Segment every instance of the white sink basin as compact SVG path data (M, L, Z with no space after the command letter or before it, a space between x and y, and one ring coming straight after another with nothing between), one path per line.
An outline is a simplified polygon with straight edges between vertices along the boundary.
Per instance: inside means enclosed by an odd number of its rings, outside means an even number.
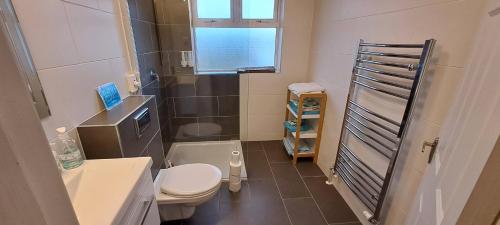
M72 170L63 171L62 173L62 177L67 191L71 201L74 204L75 201L79 190L81 186L81 184L85 170L85 163L79 167Z
M141 177L144 172L151 167L152 162L149 157L141 157L137 158L106 159L98 160L87 160L79 167L72 170L63 170L62 177L80 225L107 225L116 224L116 219L122 210L128 197Z

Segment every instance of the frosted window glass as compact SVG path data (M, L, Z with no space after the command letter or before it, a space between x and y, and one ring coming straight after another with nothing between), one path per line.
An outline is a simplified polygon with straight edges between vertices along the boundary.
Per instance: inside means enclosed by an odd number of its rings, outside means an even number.
M243 19L273 19L274 17L274 8L275 4L274 0L242 0L242 15Z
M231 0L196 0L197 2L197 16L198 18L211 19L227 19L231 18Z
M234 71L239 68L250 67L275 67L276 35L276 28L195 28L197 62L198 70L202 72L213 71Z

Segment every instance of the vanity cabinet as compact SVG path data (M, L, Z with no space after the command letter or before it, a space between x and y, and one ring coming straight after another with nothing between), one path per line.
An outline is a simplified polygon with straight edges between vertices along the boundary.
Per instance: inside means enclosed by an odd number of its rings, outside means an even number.
M123 100L123 102L110 110L101 112L78 126L78 132L86 158L91 159L125 158L147 156L153 158L153 164L151 171L153 178L158 174L159 170L165 168L163 143L162 141L155 96L129 96Z
M148 169L143 175L138 183L134 189L127 198L128 200L123 208L124 210L119 214L122 216L114 221L117 221L116 225L160 225L161 221L160 220L158 208L155 197L154 192L153 183L150 171Z

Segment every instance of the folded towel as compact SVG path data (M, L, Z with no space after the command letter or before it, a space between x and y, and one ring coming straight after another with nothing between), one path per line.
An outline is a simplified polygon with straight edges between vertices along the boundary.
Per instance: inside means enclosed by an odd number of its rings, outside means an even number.
M297 128L297 123L294 119L293 121L285 121L284 124L285 128L291 132L296 132ZM310 130L310 126L302 122L300 131L305 131Z
M302 114L305 115L315 115L320 113L319 109L308 110L304 109L303 110ZM298 109L297 105L296 105L292 103L290 105L291 110L296 114L298 113Z
M321 92L325 90L325 88L324 88L319 85L315 83L293 83L288 86L288 89L295 94L298 95L305 93L317 92Z
M303 103L303 110L304 112L311 111L318 111L320 110L320 106L318 102L316 100L312 99L305 99ZM289 102L291 106L292 106L296 109L298 109L298 100L294 99L293 99Z
M304 152L311 151L312 149L311 145L312 144L308 143L302 139L299 141L299 145L298 150L300 152ZM289 146L291 150L292 149L293 149L295 145L295 139L292 137L286 137L288 138L284 138L284 140L285 144ZM293 155L293 152L289 152L289 154Z

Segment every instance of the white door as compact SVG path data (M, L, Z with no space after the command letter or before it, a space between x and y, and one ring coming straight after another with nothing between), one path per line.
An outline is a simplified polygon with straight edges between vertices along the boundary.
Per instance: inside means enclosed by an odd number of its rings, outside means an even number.
M476 38L471 57L467 66L464 81L458 90L455 102L440 133L440 141L433 160L429 165L424 175L406 223L412 225L450 225L455 224L487 160L500 133L500 0L490 0L481 22Z

